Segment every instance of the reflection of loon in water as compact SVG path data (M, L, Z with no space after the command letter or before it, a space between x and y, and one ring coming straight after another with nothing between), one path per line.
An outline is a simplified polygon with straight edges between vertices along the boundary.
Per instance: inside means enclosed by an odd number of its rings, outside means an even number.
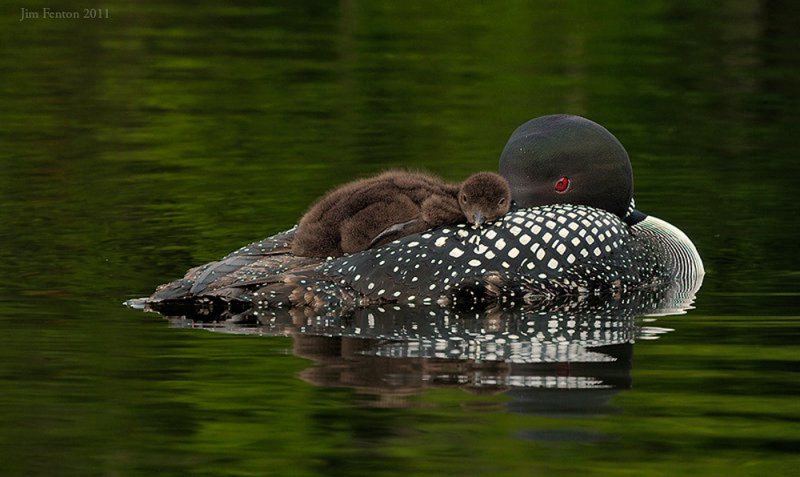
M168 318L175 326L196 327L220 332L293 337L293 354L313 360L316 365L303 371L300 378L317 385L354 388L374 406L405 406L408 398L425 389L441 387L458 387L472 393L503 393L512 399L506 406L510 411L552 414L606 413L612 410L608 402L617 392L630 388L633 344L637 339L654 339L665 330L641 326L640 316L671 314L690 307L694 290L681 289L676 282L673 288L635 291L621 296L612 293L601 296L575 297L550 302L543 306L485 312L462 312L434 307L374 306L346 315L311 315L289 310L264 316L264 310L254 309L239 315L188 315Z

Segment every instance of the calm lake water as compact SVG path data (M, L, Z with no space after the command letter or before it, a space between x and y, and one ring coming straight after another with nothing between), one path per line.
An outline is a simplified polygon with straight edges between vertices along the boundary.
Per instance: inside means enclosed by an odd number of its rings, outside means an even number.
M7 5L0 34L0 325L0 475L303 475L795 475L800 464L800 320L800 261L797 250L800 99L798 9L794 2L739 0L720 6L707 2L411 2L384 3L347 1L241 2L239 6L154 1L101 3L108 19L49 19L41 9L62 10L50 1ZM392 167L423 168L456 181L477 170L496 169L499 154L513 128L533 117L558 112L584 115L608 127L625 145L633 161L638 208L677 225L695 241L708 271L694 308L684 315L634 320L630 339L612 349L620 364L599 369L547 363L524 371L529 386L475 386L475 376L514 375L503 361L401 360L358 353L371 343L365 339L261 336L209 332L121 306L123 300L149 295L155 287L249 242L291 227L312 200L334 185ZM41 16L20 21L22 7Z

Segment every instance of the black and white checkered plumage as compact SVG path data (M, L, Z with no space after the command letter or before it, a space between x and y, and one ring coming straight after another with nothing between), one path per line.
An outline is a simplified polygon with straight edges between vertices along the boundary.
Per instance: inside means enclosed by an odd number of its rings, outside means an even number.
M633 238L627 225L613 214L586 206L554 205L514 211L480 230L464 225L442 228L400 240L383 249L358 254L325 263L320 269L327 275L339 279L339 284L350 287L370 301L425 302L448 302L459 299L461 294L473 295L476 300L487 294L520 303L524 298L555 293L585 293L613 286L638 286L649 282L661 273L655 255L646 250L646 243L641 243Z
M245 247L216 262L191 270L184 279L163 286L151 298L151 304L202 299L255 303L262 308L305 308L316 312L350 310L373 304L389 303L465 307L519 306L567 295L578 296L605 293L621 293L627 290L656 286L674 280L699 261L699 257L678 265L676 257L697 255L688 239L668 241L649 220L645 229L628 225L615 215L592 207L561 204L512 211L502 218L478 229L465 225L445 227L406 237L379 248L327 260L317 260L293 256L288 251L292 230Z

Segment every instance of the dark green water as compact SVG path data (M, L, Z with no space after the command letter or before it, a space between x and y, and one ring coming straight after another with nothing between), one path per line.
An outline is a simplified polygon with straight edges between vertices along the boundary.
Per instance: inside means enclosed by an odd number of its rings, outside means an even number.
M800 320L800 262L797 251L800 103L798 9L791 1L686 2L396 2L345 2L243 2L238 7L206 2L106 2L109 19L47 19L41 9L74 10L61 5L33 1L4 7L0 32L0 416L0 475L794 475L800 462ZM242 336L173 327L160 317L121 307L123 299L148 295L155 286L249 242L289 227L313 199L335 184L396 166L424 168L456 181L479 169L493 169L509 133L528 118L556 112L579 114L604 124L625 144L634 164L638 208L676 224L696 242L708 271L694 310L646 324L672 330L653 340L637 340L623 386L590 398L574 390L543 390L522 410L512 392L481 393L464 386L426 382L390 394L378 387L324 385L311 361L292 353L304 345L285 337ZM368 371L387 382L404 374L380 361ZM22 7L41 16L19 21Z

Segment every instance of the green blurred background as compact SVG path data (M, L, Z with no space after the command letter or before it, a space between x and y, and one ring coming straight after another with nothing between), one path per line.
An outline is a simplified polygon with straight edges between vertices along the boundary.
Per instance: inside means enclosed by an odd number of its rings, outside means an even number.
M720 2L656 1L368 2L346 1L243 2L111 1L100 4L29 1L2 5L0 38L0 372L0 475L541 475L793 475L800 463L798 325L800 270L796 241L800 103L799 7L795 2L743 0ZM422 168L456 181L480 169L496 169L499 154L512 129L532 117L561 112L583 115L604 125L624 143L634 164L637 207L681 227L696 243L709 273L689 315L659 319L657 325L675 331L636 345L632 388L613 397L613 410L589 416L521 415L507 412L505 395L475 395L456 388L426 388L395 408L365 405L357 390L314 386L296 377L312 363L292 355L290 338L243 337L172 328L155 316L122 308L123 299L148 295L155 286L247 243L292 226L313 199L337 184L391 167ZM44 19L44 7L57 11L108 10L109 19ZM558 439L531 439L530 429L565 430ZM41 16L20 21L22 7Z

